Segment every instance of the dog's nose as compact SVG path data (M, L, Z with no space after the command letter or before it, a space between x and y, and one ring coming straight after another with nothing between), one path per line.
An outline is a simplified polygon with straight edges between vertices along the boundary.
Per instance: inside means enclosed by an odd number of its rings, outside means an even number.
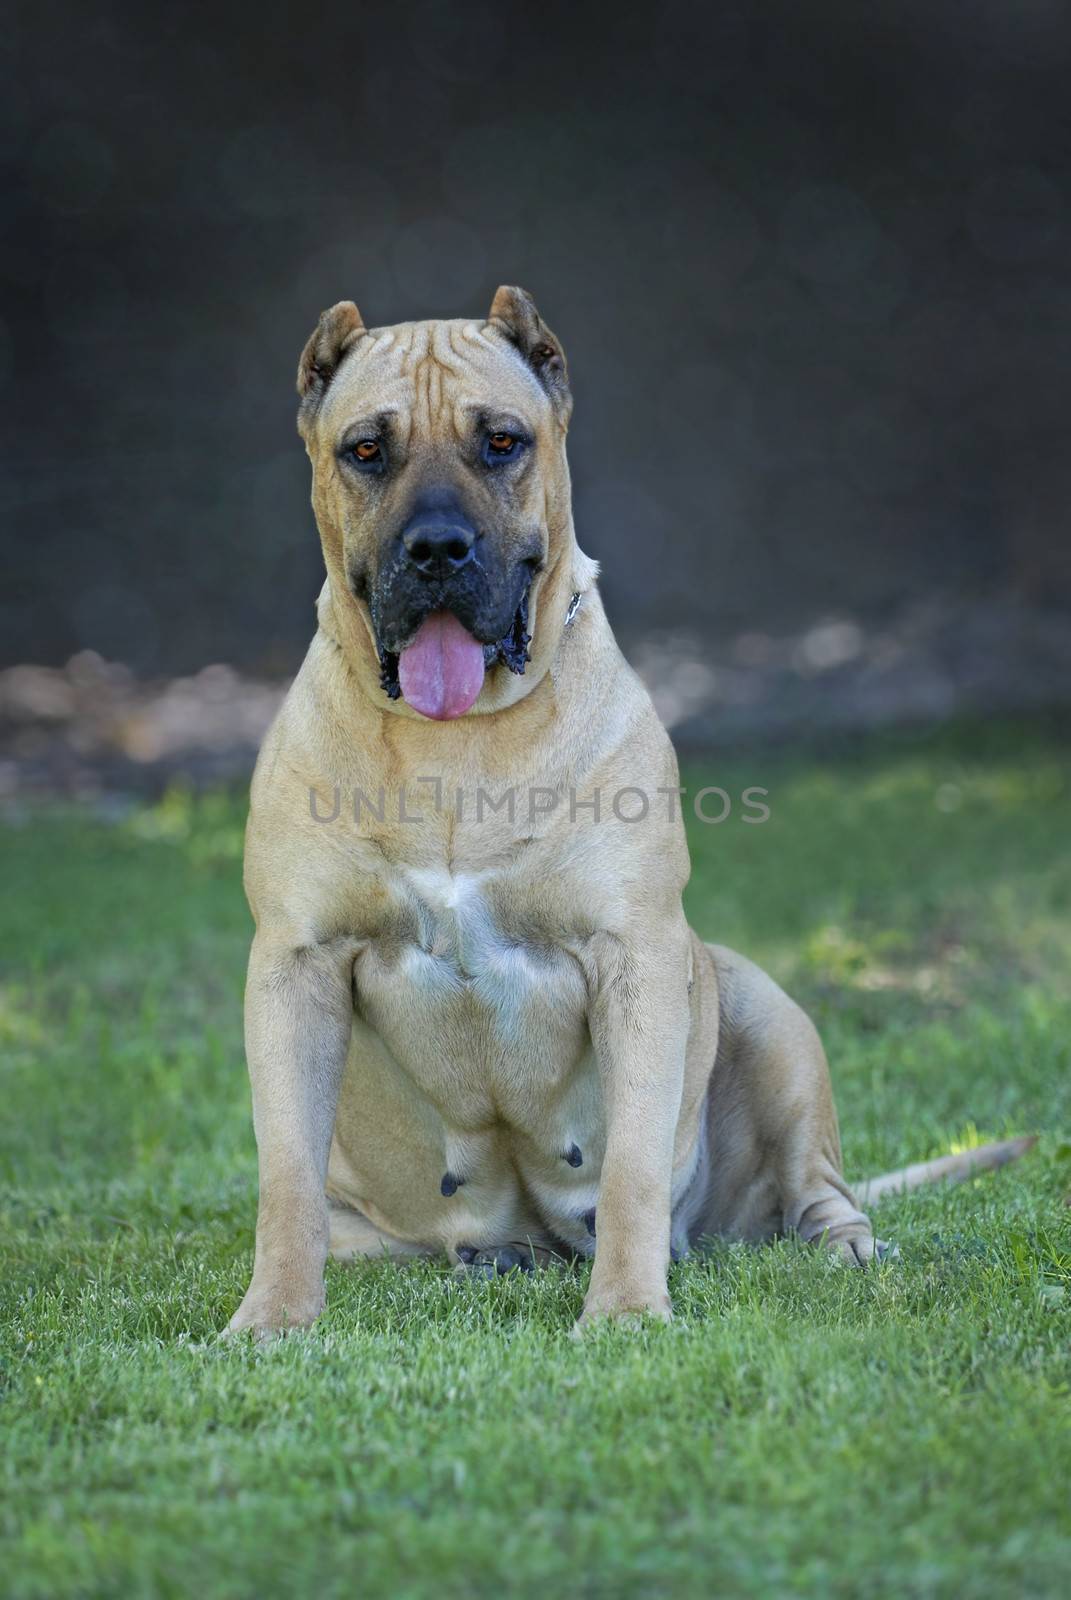
M476 533L465 521L440 515L421 516L409 524L402 536L402 542L411 562L423 576L441 579L448 577L465 565L472 557Z

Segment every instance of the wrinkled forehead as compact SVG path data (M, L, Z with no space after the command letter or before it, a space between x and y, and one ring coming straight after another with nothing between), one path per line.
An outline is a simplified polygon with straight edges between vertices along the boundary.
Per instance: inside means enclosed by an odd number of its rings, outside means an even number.
M407 323L370 331L350 350L325 398L320 428L337 436L354 423L389 415L394 426L417 437L455 435L460 439L472 432L474 417L510 418L535 432L551 418L551 407L543 387L513 346L493 329L478 321L454 320Z

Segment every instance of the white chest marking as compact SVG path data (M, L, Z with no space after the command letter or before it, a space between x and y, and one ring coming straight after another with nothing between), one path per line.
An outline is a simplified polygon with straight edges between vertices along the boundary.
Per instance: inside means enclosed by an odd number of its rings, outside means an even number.
M495 924L482 887L483 873L451 873L444 869L406 868L403 877L417 900L424 936L420 945L410 946L405 958L406 977L421 989L442 995L466 985L474 997L494 1014L497 1033L509 1040L523 1023L526 1006L547 980L546 967L523 946L509 939Z

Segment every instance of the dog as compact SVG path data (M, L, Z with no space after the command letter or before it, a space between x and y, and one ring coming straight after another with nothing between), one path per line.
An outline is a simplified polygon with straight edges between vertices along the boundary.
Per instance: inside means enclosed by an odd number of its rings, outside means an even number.
M789 1231L861 1267L876 1255L872 1226L843 1177L837 1120L823 1047L807 1015L755 964L691 931L680 901L689 872L674 751L643 686L620 654L599 599L596 565L577 546L565 443L572 405L564 351L524 290L503 286L485 319L426 321L368 330L351 301L325 311L299 359L299 428L312 464L312 499L327 568L314 640L256 763L247 834L244 883L255 923L244 1009L260 1186L253 1279L229 1327L265 1336L313 1322L323 1307L326 1257L444 1255L461 1269L498 1271L559 1255L594 1258L579 1328L608 1317L670 1317L667 1264L709 1235L756 1241Z

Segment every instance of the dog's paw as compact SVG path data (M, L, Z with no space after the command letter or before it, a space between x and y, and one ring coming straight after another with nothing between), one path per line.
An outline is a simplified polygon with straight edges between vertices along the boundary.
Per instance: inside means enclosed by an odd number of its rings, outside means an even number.
M530 1273L538 1268L568 1264L571 1257L547 1245L537 1244L525 1240L492 1246L476 1246L461 1244L455 1248L459 1272L478 1276L491 1277L504 1275L512 1271Z
M875 1242L869 1230L862 1230L858 1232L828 1240L827 1247L839 1260L852 1267L866 1267L875 1257Z
M324 1308L325 1298L322 1284L317 1291L290 1286L260 1286L253 1283L224 1331L223 1337L228 1338L241 1333L251 1333L258 1342L264 1342L311 1325Z
M834 1238L828 1248L849 1267L870 1267L872 1261L898 1261L900 1257L900 1246L895 1245L885 1238L876 1238L871 1234L848 1234L846 1238Z
M665 1322L672 1321L672 1309L668 1293L664 1286L645 1288L641 1286L620 1285L609 1289L589 1289L582 1313L572 1331L573 1338L582 1337L592 1329L610 1322L627 1325L641 1323L645 1318Z
M489 1277L502 1276L512 1271L531 1273L537 1264L535 1252L527 1246L504 1245L496 1247L485 1247L459 1246L456 1252L459 1262L459 1271L476 1276Z
M847 1265L854 1267L865 1267L872 1263L898 1259L900 1251L895 1244L874 1237L868 1229L851 1232L828 1241L828 1248Z

